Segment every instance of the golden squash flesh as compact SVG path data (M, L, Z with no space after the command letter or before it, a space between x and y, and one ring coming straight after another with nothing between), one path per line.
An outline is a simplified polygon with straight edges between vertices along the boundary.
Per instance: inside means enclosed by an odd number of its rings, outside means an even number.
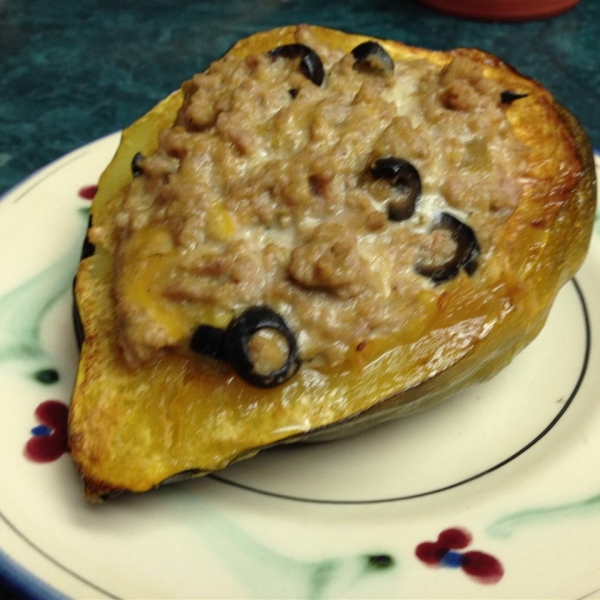
M115 249L110 243L97 243L92 255L82 259L76 276L75 301L82 328L82 347L69 418L70 452L84 479L88 499L95 501L116 491L144 492L179 474L201 475L215 471L273 445L303 440L320 441L347 436L378 423L420 411L499 371L541 330L556 294L578 269L587 251L595 212L595 176L592 151L584 131L568 111L556 103L546 90L490 55L471 48L439 53L406 46L398 42L378 40L394 61L425 60L442 67L459 55L481 64L485 76L507 90L518 90L524 97L506 107L507 118L516 137L528 150L523 193L497 247L511 265L490 285L478 284L477 277L460 276L445 284L420 330L376 340L366 345L356 360L329 369L304 366L286 383L267 389L251 386L221 362L166 350L157 361L132 366L123 359L112 284L116 268ZM110 229L132 179L131 162L137 152L147 156L157 149L159 132L172 126L184 98L180 89L124 131L118 152L101 177L92 208L93 227ZM287 27L251 36L235 45L228 54L241 57L264 52L294 41L294 27ZM371 38L312 26L311 35L346 53ZM142 278L140 288L152 285Z

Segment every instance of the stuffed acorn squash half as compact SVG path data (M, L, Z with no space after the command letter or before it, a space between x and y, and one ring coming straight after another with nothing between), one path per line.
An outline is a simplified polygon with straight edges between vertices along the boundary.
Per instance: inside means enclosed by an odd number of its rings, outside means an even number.
M299 26L259 33L247 38L124 131L116 156L102 175L75 284L75 317L81 352L69 419L70 448L92 501L122 490L145 492L174 477L208 474L279 443L345 437L380 422L421 411L502 369L541 330L557 292L576 272L587 251L595 210L595 178L591 146L577 121L542 87L487 53L472 49L437 52L317 27Z

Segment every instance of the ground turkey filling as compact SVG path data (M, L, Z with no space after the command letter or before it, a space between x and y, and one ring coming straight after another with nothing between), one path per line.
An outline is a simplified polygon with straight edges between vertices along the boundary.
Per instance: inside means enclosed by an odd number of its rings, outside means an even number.
M189 352L191 338L201 324L221 329L248 307L267 305L282 317L297 339L299 360L324 368L343 364L372 340L415 330L415 323L426 321L448 281L430 276L436 267L453 261L462 243L450 227L435 227L444 212L476 237L477 260L466 269L466 257L450 277L482 278L502 229L520 199L524 151L509 129L499 86L484 77L480 65L459 55L444 68L422 59L396 62L390 69L376 57L362 60L316 41L307 27L297 29L297 42L313 50L323 63L324 77L320 85L313 81L299 53L259 54L243 58L225 57L183 85L184 101L172 128L160 134L158 151L135 161L136 176L114 220L119 240L114 284L122 348L131 366L159 357L166 349ZM392 208L409 196L406 179L378 173L376 165L382 159L415 168L421 188L412 215L394 215ZM278 337L264 332L252 339L248 349L267 372L287 352Z

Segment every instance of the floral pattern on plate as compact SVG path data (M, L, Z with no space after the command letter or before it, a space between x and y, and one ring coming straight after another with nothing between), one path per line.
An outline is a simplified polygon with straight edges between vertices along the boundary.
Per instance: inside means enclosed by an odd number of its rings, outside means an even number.
M32 438L26 444L24 452L26 457L33 462L42 463L55 461L68 451L67 427L68 411L67 405L59 401L53 400L46 400L39 405L35 411L35 416L40 424L31 429Z
M497 584L505 573L500 561L490 554L476 550L461 551L469 546L472 540L472 536L468 530L461 528L449 528L441 532L435 542L422 542L416 547L415 554L420 561L430 566L458 569L459 568L479 582L485 584Z

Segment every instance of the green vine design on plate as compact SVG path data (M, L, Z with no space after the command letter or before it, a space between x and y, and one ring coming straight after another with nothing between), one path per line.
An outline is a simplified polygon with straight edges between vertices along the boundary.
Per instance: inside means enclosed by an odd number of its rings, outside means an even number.
M182 509L177 514L200 517L196 523L202 538L214 553L223 563L232 567L232 575L236 577L259 598L302 598L317 600L328 597L347 597L348 591L369 578L393 573L398 567L397 560L389 554L380 552L341 555L315 560L294 557L267 546L248 533L244 528L225 516L222 511L214 509L205 497L199 497L201 491L196 492L196 485L202 486L202 482L190 482L175 490L166 486L158 491L163 494L167 494L175 505L179 504Z
M79 260L83 238L83 234L75 240L70 250L49 267L10 291L0 298L0 361L23 359L40 359L46 356L42 341L42 326L46 315L63 294L69 290L72 285ZM89 206L76 209L87 224L89 216Z
M508 538L516 531L526 527L550 521L554 521L558 519L575 518L580 518L589 515L597 515L600 511L600 493L580 501L555 505L546 507L533 508L515 512L495 521L487 529L488 534L497 538Z
M78 260L77 251L73 249L44 271L36 275L0 298L0 360L25 359L37 359L46 357L42 342L42 326L44 318L55 303L71 287Z

